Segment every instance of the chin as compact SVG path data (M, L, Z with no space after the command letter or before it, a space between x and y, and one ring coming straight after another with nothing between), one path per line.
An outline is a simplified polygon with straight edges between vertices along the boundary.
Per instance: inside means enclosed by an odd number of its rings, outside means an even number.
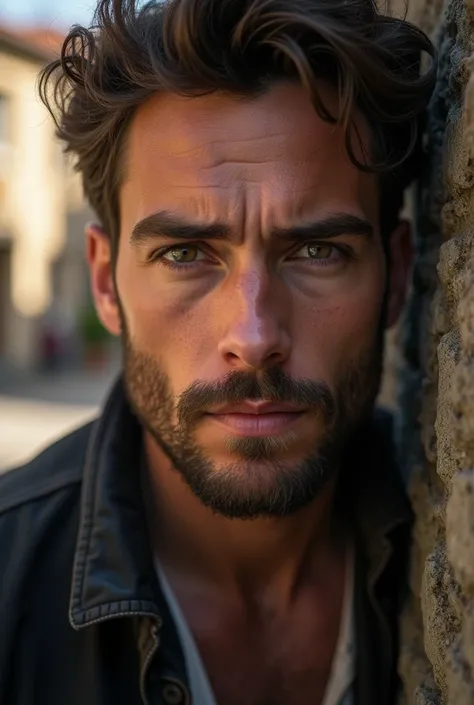
M215 462L209 458L201 464L183 464L180 469L184 479L195 496L213 512L231 518L249 519L261 517L283 517L295 512L315 500L333 475L334 465L327 459L315 455L298 460L287 460L265 457L235 458L230 462Z

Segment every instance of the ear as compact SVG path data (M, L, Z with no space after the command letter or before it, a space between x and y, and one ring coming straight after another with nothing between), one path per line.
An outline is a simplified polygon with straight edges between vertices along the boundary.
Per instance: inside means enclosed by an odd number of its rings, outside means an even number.
M99 225L91 224L86 227L86 256L90 271L91 288L98 316L106 329L112 334L118 336L121 332L119 309L114 280L110 237Z
M392 327L398 320L405 303L408 285L408 281L413 255L411 224L407 219L399 222L397 228L392 232L389 242L389 286L387 308L387 319L386 324L388 328Z

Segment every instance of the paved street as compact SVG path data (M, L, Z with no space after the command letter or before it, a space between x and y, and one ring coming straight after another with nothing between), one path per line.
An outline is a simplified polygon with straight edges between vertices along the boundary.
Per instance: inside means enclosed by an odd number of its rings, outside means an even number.
M26 379L19 378L9 379L3 378L0 382L0 473L29 458L40 449L86 421L95 415L116 373L116 366L112 365L102 372L89 373L79 372L44 376L40 375Z

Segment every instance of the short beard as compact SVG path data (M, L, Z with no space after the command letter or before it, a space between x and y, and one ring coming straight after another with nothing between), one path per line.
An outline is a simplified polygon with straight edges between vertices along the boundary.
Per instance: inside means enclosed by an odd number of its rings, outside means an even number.
M366 421L372 410L381 383L383 336L379 334L371 350L351 365L333 394L325 381L293 380L277 367L260 373L232 372L215 383L196 382L181 394L176 404L166 372L154 358L133 348L123 316L124 379L129 402L141 424L171 460L174 467L198 499L214 513L233 519L250 519L288 516L311 503L336 474L341 457L350 439ZM205 412L212 406L241 402L247 399L260 399L304 405L315 413L315 418L324 425L324 431L307 457L291 465L279 459L292 439L290 435L283 437L246 437L229 439L225 447L237 457L234 463L217 468L193 439L193 431Z

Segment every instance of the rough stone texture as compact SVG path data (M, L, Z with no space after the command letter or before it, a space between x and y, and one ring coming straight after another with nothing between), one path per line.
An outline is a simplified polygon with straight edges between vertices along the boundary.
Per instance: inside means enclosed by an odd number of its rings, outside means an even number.
M411 574L411 597L403 618L400 669L405 688L403 702L407 705L474 705L474 0L412 0L408 5L408 16L435 37L439 49L440 69L436 93L429 112L427 135L427 151L422 182L414 198L416 233L416 261L411 295L403 327L404 359L399 403L402 413L400 442L403 464L408 473L411 498L416 516ZM394 0L390 8L399 15L406 2Z

